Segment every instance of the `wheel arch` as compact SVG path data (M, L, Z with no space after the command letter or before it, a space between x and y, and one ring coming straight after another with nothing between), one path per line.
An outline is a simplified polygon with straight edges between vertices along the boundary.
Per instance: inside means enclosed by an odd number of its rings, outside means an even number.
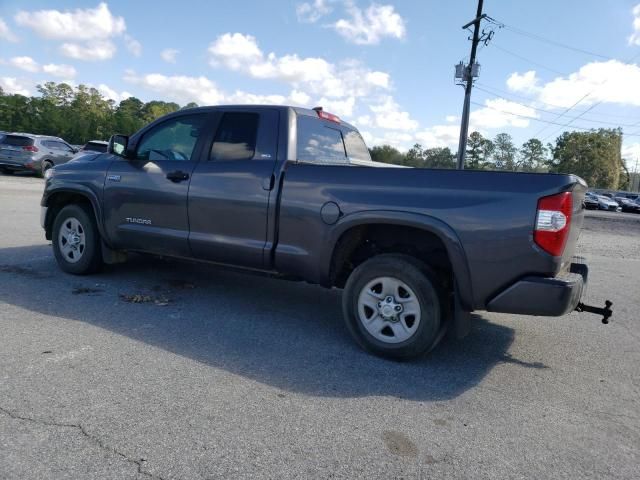
M98 230L102 239L105 239L102 221L102 213L99 202L95 195L90 189L80 186L72 187L59 187L47 192L43 198L41 205L47 208L46 216L44 221L45 235L48 240L51 240L53 224L56 216L65 206L72 204L83 204L90 207L95 217Z
M387 227L402 234L409 232L416 233L421 241L433 241L432 247L437 248L441 246L446 253L446 259L449 263L455 287L461 303L465 309L473 310L473 295L467 259L462 245L454 230L446 223L436 218L423 214L393 211L378 211L362 212L346 216L333 228L322 258L323 276L329 286L340 286L356 265L345 266L345 262L349 260L349 256L365 243L368 235Z

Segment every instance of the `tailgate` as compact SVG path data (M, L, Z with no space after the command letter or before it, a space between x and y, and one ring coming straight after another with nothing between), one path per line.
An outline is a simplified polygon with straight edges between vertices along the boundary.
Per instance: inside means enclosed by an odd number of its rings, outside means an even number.
M573 177L577 180L572 187L572 202L573 208L571 221L569 235L562 259L562 270L569 267L576 252L576 246L582 226L584 215L584 199L587 188L586 184L580 177Z

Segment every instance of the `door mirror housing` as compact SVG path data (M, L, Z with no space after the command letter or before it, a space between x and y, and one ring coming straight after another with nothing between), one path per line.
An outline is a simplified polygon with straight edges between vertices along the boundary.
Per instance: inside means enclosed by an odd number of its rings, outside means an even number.
M129 136L125 135L116 134L116 135L111 136L108 147L108 153L114 154L120 156L124 158L131 158L131 153L129 149Z

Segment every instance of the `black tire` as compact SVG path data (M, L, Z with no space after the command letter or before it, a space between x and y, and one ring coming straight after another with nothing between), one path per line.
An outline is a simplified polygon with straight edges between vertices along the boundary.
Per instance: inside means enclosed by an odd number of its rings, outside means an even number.
M14 171L13 170L5 169L1 169L0 172L5 175L13 175Z
M41 165L41 169L38 175L41 177L44 177L45 172L54 166L54 165L51 161L47 160L45 160Z
M65 272L77 275L86 275L100 270L102 266L102 261L100 245L100 238L94 214L90 207L83 205L72 204L64 207L57 215L54 220L52 235L52 240L54 255L59 267ZM84 237L84 247L78 259L74 262L69 259L63 251L60 239L60 231L66 223L71 221L71 219L76 219L82 228L82 234Z
M345 321L348 329L358 344L364 349L376 355L396 360L407 360L424 355L435 345L441 336L441 325L443 321L444 304L442 288L435 274L423 263L412 257L398 254L384 254L373 257L360 265L350 275L343 292L342 304ZM364 325L360 318L358 303L360 294L370 283L380 277L389 277L399 280L408 286L414 293L420 306L420 320L414 333L407 339L399 343L384 342L373 336Z

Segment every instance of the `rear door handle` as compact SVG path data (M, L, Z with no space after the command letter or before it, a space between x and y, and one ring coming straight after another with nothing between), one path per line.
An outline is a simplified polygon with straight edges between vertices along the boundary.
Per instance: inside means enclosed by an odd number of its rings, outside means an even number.
M166 178L175 183L181 182L189 179L189 174L185 172L181 171L172 171L174 172L167 173Z

